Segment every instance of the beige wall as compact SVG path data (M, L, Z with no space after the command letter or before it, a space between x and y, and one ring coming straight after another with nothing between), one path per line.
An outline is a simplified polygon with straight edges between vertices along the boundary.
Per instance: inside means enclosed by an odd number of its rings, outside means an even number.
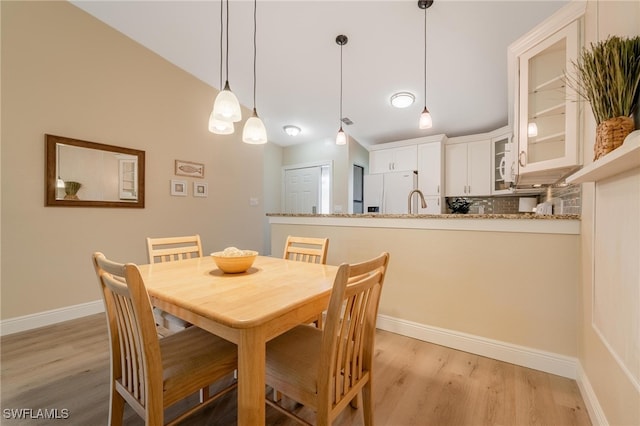
M264 154L264 208L265 212L279 212L281 208L282 160L283 156L283 148L274 144L266 144ZM271 252L271 234L269 222L265 219L264 224L264 240L262 253L269 255Z
M206 253L232 245L264 251L263 234L265 226L263 187L263 147L241 143L239 133L229 136L213 135L207 131L207 122L216 90L174 66L67 2L5 2L1 3L2 33L2 109L2 213L1 318L5 319L99 300L98 288L90 260L91 252L99 250L118 261L146 262L145 237L200 233ZM44 133L146 150L146 209L76 208L44 207ZM189 197L170 197L168 181L174 177L174 159L205 163L205 180L209 186L209 198L192 198L192 178L186 178L189 184ZM259 206L249 206L251 196L259 199ZM277 161L278 149L266 148Z
M282 252L287 235L299 235L325 237L330 239L327 263L358 262L387 251L391 253L389 269L381 299L380 314L425 325L438 327L572 357L577 356L577 298L579 262L579 235L382 228L272 224L272 252Z
M354 213L353 208L353 202L354 196L353 191L354 185L353 167L355 164L364 168L364 174L368 174L369 158L369 151L358 143L349 143L349 162L347 165L350 171L348 177L349 177L348 184L348 208L344 210L349 213Z
M597 219L594 214L596 204L606 202L612 211L627 212L626 220L638 220L638 214L628 210L630 205L638 205L639 190L632 191L624 190L632 179L635 183L635 188L640 188L640 173L637 169L635 173L627 174L616 183L617 178L607 182L609 189L615 194L605 199L597 198L593 183L582 184L582 227L581 231L582 263L582 279L580 287L580 312L579 357L581 364L597 398L607 422L612 425L640 425L640 393L623 371L596 332L592 324L594 252L593 241L594 229L609 225L612 238L620 239L620 245L639 243L639 235L629 234L629 228L624 229L624 221L608 221L602 218ZM640 34L640 1L588 1L585 23L585 38L587 43L605 39L609 35L634 36ZM583 131L583 151L584 165L593 161L593 145L595 138L595 122L588 104L585 109L585 119ZM625 261L637 264L637 256L630 256ZM599 258L596 262L607 262L607 259ZM616 187L620 190L616 197Z

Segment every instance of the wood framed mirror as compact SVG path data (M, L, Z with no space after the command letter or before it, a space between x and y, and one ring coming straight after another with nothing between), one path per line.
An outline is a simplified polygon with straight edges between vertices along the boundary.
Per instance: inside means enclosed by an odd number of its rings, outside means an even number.
M45 177L46 206L83 207L107 207L144 208L145 194L145 151L46 134L45 139L46 160Z

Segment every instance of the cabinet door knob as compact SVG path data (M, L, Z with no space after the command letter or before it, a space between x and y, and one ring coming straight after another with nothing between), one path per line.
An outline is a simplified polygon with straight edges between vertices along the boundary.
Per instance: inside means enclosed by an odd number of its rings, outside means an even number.
M525 151L521 151L519 154L519 164L521 167L525 167L526 165L526 153Z

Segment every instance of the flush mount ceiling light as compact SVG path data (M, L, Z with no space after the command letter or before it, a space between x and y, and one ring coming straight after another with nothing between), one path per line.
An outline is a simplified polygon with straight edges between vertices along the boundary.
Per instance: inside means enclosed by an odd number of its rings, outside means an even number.
M256 62L257 42L256 44L257 36L257 0L254 0L254 27L253 42L254 46L253 53L253 59L254 63L253 70L253 114L246 122L243 130L243 134L242 138L243 142L250 144L263 144L268 143L266 129L263 122L258 116L256 108Z
M419 120L419 129L428 129L432 127L432 118L428 109L426 105L426 72L427 67L426 58L427 53L426 50L427 38L426 15L426 9L430 7L433 3L433 0L418 0L418 7L424 10L424 99L425 105L422 113Z
M336 145L345 145L347 142L347 138L345 133L342 127L342 109L343 75L342 71L343 63L343 54L342 56L343 47L348 41L347 36L343 35L338 35L336 38L336 42L340 47L340 110L339 115L340 127L336 137Z
M415 97L412 93L406 92L398 92L391 96L390 101L392 106L399 108L405 108L409 106L414 103Z
M292 136L297 136L301 131L301 129L299 127L291 125L284 125L283 128L287 135Z
M237 98L230 88L228 79L229 47L229 0L226 0L226 57L226 79L224 88L218 95L215 100L212 114L214 120L220 120L228 122L237 122L241 120L241 110L239 102Z

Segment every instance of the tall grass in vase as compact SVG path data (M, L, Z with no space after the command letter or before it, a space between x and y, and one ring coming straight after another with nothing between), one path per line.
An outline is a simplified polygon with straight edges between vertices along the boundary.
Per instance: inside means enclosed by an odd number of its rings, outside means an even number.
M573 63L576 73L575 77L567 79L568 84L574 89L579 96L589 102L597 123L596 140L594 147L594 161L621 145L625 137L634 130L634 122L631 116L638 106L640 93L640 36L629 38L611 36L605 40L597 43L591 43L589 48L584 47L577 60Z
M82 184L78 182L72 181L66 181L65 184L65 195L64 199L71 200L78 200L77 192L79 191L82 186Z

